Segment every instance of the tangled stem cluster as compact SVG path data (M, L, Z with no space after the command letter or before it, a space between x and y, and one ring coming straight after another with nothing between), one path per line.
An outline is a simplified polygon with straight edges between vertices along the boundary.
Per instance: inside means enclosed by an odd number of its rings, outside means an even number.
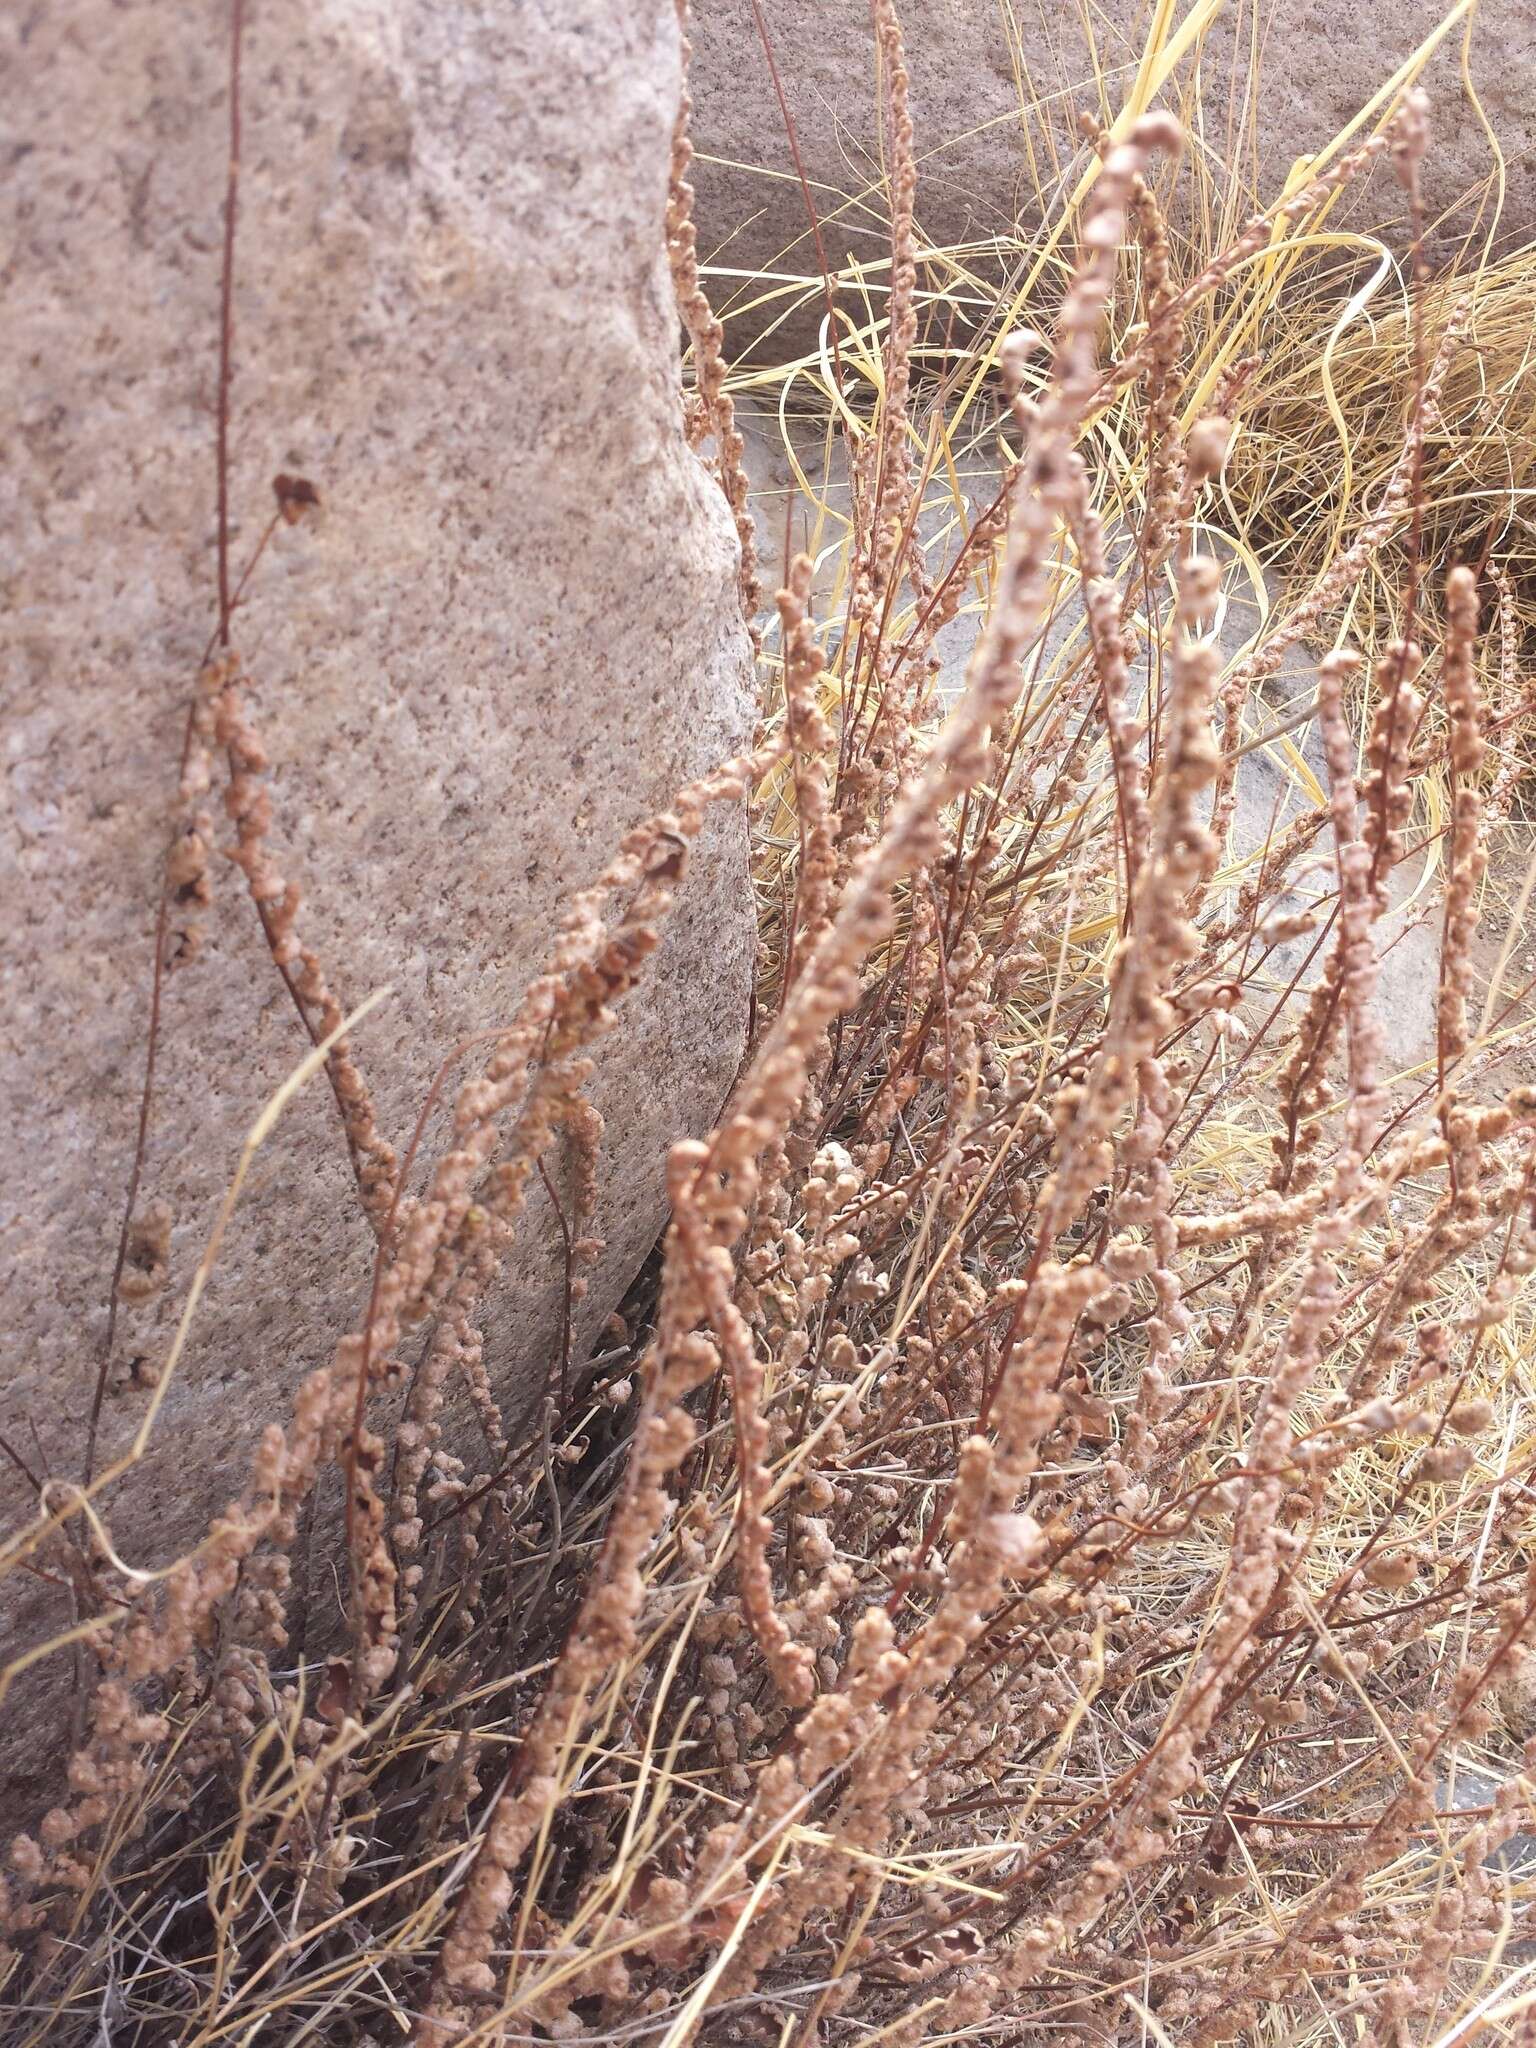
M1406 399L1409 443L1383 494L1281 624L1232 656L1217 631L1232 568L1209 534L1257 357L1200 393L1184 354L1209 301L1379 155L1413 181L1427 131L1416 95L1368 142L1180 276L1156 181L1182 144L1167 115L1098 135L1070 273L1048 320L997 337L996 493L935 541L922 515L948 394L922 382L915 80L891 0L874 7L892 193L888 311L854 456L841 637L819 616L822 564L796 555L762 631L765 738L636 828L568 912L548 967L451 1088L442 1144L387 1145L272 847L280 810L228 645L199 687L170 879L189 915L207 901L211 761L222 751L236 862L330 1077L378 1248L365 1311L260 1442L247 1485L191 1556L148 1574L112 1545L110 1485L49 1483L0 1565L62 1576L76 1604L85 1714L56 1804L12 1844L0 1904L14 2039L155 2041L278 2039L830 2044L1258 2039L1275 2012L1300 2041L1322 2007L1364 2039L1417 2044L1474 2004L1533 1909L1502 1853L1528 1820L1536 1762L1536 1559L1518 1381L1536 1231L1536 1098L1511 1063L1526 1041L1510 1003L1480 1018L1479 911L1494 820L1513 800L1486 733L1523 701L1504 572L1425 562L1420 455L1465 328L1453 315ZM598 1361L562 1360L534 1424L502 1412L482 1322L548 1147L563 1133L578 1162L572 1270L588 1263L603 1130L585 1095L595 1050L646 969L705 815L751 799L764 913L755 1042L716 1128L670 1150L666 1238ZM1315 792L1248 849L1236 838L1254 696L1407 536L1410 603L1381 644L1322 652L1310 711ZM1404 870L1434 843L1444 870L1434 1054L1425 1073L1392 1074L1380 998ZM699 266L681 124L666 229L698 394L753 575L742 439ZM344 1552L345 1643L319 1668L304 1657L303 1542ZM934 647L967 606L981 615L963 683L940 718ZM166 1285L164 1230L151 1211L136 1226L130 1293ZM455 1400L478 1420L489 1468L476 1475L449 1446Z

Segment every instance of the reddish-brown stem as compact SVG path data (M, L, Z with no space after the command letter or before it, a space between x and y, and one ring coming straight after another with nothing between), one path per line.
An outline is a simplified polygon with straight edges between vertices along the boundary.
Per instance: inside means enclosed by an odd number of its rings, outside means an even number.
M219 643L226 648L230 645L233 602L229 579L229 436L233 357L233 311L234 261L241 146L241 71L245 0L231 0L229 47L228 158L221 267L217 409L216 422L217 558L219 624Z

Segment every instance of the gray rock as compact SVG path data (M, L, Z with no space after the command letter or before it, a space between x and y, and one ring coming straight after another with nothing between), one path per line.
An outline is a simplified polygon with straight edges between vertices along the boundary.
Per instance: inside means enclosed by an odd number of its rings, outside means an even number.
M344 1004L394 986L355 1040L387 1137L402 1148L439 1062L461 1037L505 1019L548 954L563 900L607 864L622 833L746 739L753 715L750 655L735 589L736 543L722 495L684 444L662 210L681 70L673 0L533 0L523 5L265 1L250 9L236 277L231 491L237 568L271 512L274 471L311 478L322 509L274 538L235 621L256 725L270 747L274 857L305 890L301 924ZM7 1169L0 1195L7 1278L0 1432L32 1470L78 1477L138 1108L160 863L174 816L182 719L215 612L214 432L226 123L227 9L198 0L62 1L7 13L0 39L6 178L5 831L0 841ZM149 1456L105 1504L122 1555L155 1566L185 1550L244 1481L251 1442L360 1313L372 1251L324 1080L303 1092L258 1160ZM754 933L739 815L706 828L661 954L600 1059L594 1096L607 1121L598 1227L607 1242L576 1336L609 1312L659 1230L666 1144L714 1119L743 1046ZM161 1356L247 1127L307 1047L237 872L218 857L204 956L169 979L143 1198L170 1207L169 1286L120 1318L117 1371ZM547 1204L533 1214L492 1325L487 1362L509 1418L524 1411L558 1352L562 1270ZM69 1618L56 1589L21 1573L0 1591L0 1640L15 1649ZM131 1383L108 1400L101 1457L121 1448L146 1399ZM33 1512L31 1488L0 1460L0 1517L10 1527Z
M1436 1784L1435 1803L1437 1811L1453 1815L1490 1807L1507 1781L1504 1775L1494 1775L1482 1767L1458 1759L1454 1772L1441 1777ZM1508 1874L1514 1880L1528 1880L1536 1868L1536 1836L1520 1831L1489 1856L1486 1867ZM1533 1952L1533 1944L1520 1943L1521 1957L1510 1956L1510 1960L1527 1959Z
M1097 54L1090 54L1082 11L1037 0L900 0L916 129L919 227L933 245L978 244L972 259L985 269L985 247L1004 237L1003 269L1027 258L1029 233L1080 147L1074 116L1117 112L1133 79L1153 10L1141 0L1109 0L1091 11ZM1374 0L1345 19L1317 0L1298 7L1260 0L1252 7L1225 7L1207 32L1200 57L1202 132L1194 140L1211 167L1230 166L1239 212L1277 197L1296 158L1328 144L1443 20L1442 0ZM725 269L820 280L804 197L751 0L696 0L693 71L702 252ZM778 0L762 10L831 266L883 260L889 247L876 108L876 70L868 0ZM1505 236L1528 234L1536 223L1536 102L1524 87L1536 57L1536 15L1524 0L1481 0L1471 41L1471 78L1506 159ZM1432 96L1435 142L1423 174L1434 242L1448 248L1470 228L1491 188L1492 152L1459 78L1462 24L1439 47L1422 77ZM788 355L812 345L821 309L819 293L775 327L801 293L745 310L765 293L759 281L737 287L738 316L727 325L735 350L762 336L765 353ZM1375 227L1402 224L1402 192L1390 169L1380 164L1340 218ZM1193 55L1185 58L1163 103L1191 78ZM856 322L868 318L857 293L841 300Z
M1422 1086L1421 1065L1433 1059L1436 1045L1442 901L1439 876L1424 874L1427 852L1401 861L1387 877L1388 904L1374 930L1380 965L1373 1008L1382 1029L1385 1083ZM1286 736L1294 755L1280 741L1256 748L1239 763L1229 851L1237 859L1253 854L1314 803L1296 771L1296 755L1321 791L1328 789L1326 758L1320 729L1314 717ZM1316 696L1318 656L1302 643L1285 650L1278 673L1268 680L1247 722L1256 734L1282 724ZM1295 976L1300 989L1315 987L1327 949L1314 955L1315 935L1278 945L1249 984L1250 1009L1264 1015ZM1313 897L1335 889L1333 834L1325 827L1297 880L1302 885L1274 908L1304 909ZM1220 637L1232 655L1263 636L1264 623L1257 601L1238 595L1228 605ZM1267 591L1270 611L1280 608L1283 590L1275 581Z
M1422 1087L1422 1066L1434 1058L1440 952L1439 877L1423 878L1424 853L1394 868L1388 884L1389 903L1376 929L1380 960L1375 1009L1384 1033L1385 1082ZM786 517L797 546L815 530L818 508L805 494L785 444L787 434L801 474L811 481L826 512L847 522L850 505L844 447L803 417L784 421L772 410L747 406L740 413L760 555L776 569L783 554ZM1238 767L1227 855L1236 862L1253 854L1313 804L1291 755L1279 741L1246 753ZM1316 654L1303 643L1285 651L1279 672L1256 690L1245 718L1250 737L1284 723L1317 693ZM1265 635L1265 618L1283 616L1285 592L1277 579L1269 584L1264 609L1246 586L1241 567L1229 555L1223 576L1226 595L1216 629L1225 660L1232 660ZM1253 1023L1267 1014L1295 977L1301 991L1316 985L1327 950L1310 959L1315 939L1310 935L1276 947L1249 978L1245 1013ZM972 595L937 640L937 700L947 705L957 697L982 623L981 602ZM812 592L813 607L828 624L827 651L837 648L840 591L847 573L846 527L827 517ZM935 579L951 561L962 537L953 500L943 479L929 483L916 524ZM1325 828L1296 876L1297 888L1271 908L1303 911L1335 887L1332 832ZM1081 647L1082 607L1072 599L1053 616L1043 636L1042 668ZM1286 736L1321 791L1328 781L1320 732L1314 718ZM980 465L965 481L966 525L992 500L998 480ZM1112 564L1128 573L1127 539L1112 525L1108 538Z

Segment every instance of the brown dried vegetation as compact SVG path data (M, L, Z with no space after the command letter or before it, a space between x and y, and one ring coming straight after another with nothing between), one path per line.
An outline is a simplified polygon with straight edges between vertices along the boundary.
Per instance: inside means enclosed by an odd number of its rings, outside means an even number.
M385 1141L320 963L301 943L229 617L195 695L156 959L197 967L173 927L208 899L214 780L274 958L329 1076L379 1249L365 1316L262 1440L246 1490L172 1570L134 1571L111 1543L112 1470L40 1487L36 1520L4 1541L3 1569L60 1572L76 1590L84 1722L59 1803L11 1846L0 1896L8 2038L26 2042L818 2043L1466 2038L1500 2002L1533 1895L1507 1849L1530 1817L1536 1603L1526 1277L1536 1259L1536 1091L1518 1083L1523 1013L1474 961L1489 830L1518 796L1519 618L1501 562L1432 563L1424 465L1469 315L1420 277L1392 474L1283 618L1230 658L1214 628L1233 563L1207 543L1245 411L1274 397L1232 338L1254 334L1234 278L1382 155L1413 191L1428 129L1416 95L1322 178L1184 267L1157 200L1181 134L1164 114L1086 136L1087 187L1048 337L998 317L925 383L908 61L894 7L877 0L892 225L887 312L820 364L829 440L844 439L850 495L843 541L794 556L763 632L763 740L629 834L506 1029L444 1062L452 1131L437 1157ZM707 808L752 799L763 916L755 1043L718 1128L671 1151L667 1237L599 1360L555 1361L533 1441L507 1440L477 1323L547 1147L567 1133L590 1191L601 1135L582 1096L591 1049L644 969ZM1314 705L1327 784L1254 850L1231 845L1234 791L1283 651L1322 639ZM1390 1074L1376 988L1401 869L1431 846L1445 873L1436 1056L1425 1073ZM703 293L680 133L667 218L698 398L744 542L753 538L722 333ZM327 1471L341 1475L351 1638L327 1664L298 1662L292 1551ZM960 373L990 393L997 482L935 539L919 513L953 458ZM118 1290L166 1286L163 1219L130 1198ZM964 608L983 620L961 691L945 709L935 643ZM443 1418L456 1397L478 1412L495 1455L478 1475L449 1453ZM158 1386L170 1377L219 1245L215 1230ZM375 1397L406 1387L401 1423L376 1434ZM300 517L314 487L279 480L280 518ZM575 1219L572 1286L593 1247Z

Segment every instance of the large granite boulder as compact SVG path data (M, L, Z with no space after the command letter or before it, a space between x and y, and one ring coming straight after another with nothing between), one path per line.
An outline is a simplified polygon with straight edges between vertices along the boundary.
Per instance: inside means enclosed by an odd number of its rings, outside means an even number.
M275 472L312 483L321 503L275 533L234 617L249 718L270 753L271 856L304 889L300 925L343 1005L393 985L354 1039L385 1137L402 1149L440 1059L463 1037L506 1019L549 951L567 894L596 878L625 832L750 734L753 689L729 509L685 442L663 212L682 67L673 0L259 0L245 31L229 449L233 576L271 514ZM0 1510L9 1529L35 1511L30 1473L79 1478L142 1085L155 916L187 705L216 614L215 458L231 17L221 0L38 0L0 27L6 323L3 883L5 1372L0 1384ZM155 1566L182 1552L245 1481L252 1440L360 1312L373 1247L325 1080L303 1091L258 1159L147 1457L103 1504L124 1558ZM247 1127L308 1046L238 871L215 852L202 955L166 978L155 1100L96 1466L132 1435ZM740 815L706 826L663 947L600 1056L593 1096L606 1121L596 1225L607 1246L578 1317L579 1344L612 1309L660 1228L665 1147L714 1119L743 1049L754 933ZM559 1353L564 1268L550 1207L539 1195L490 1320L489 1375L508 1419L525 1411ZM0 1637L14 1651L71 1618L65 1590L21 1572L0 1588ZM67 1659L9 1705L2 1763L17 1774L61 1726L39 1703L68 1681ZM233 838L213 789L214 847Z

